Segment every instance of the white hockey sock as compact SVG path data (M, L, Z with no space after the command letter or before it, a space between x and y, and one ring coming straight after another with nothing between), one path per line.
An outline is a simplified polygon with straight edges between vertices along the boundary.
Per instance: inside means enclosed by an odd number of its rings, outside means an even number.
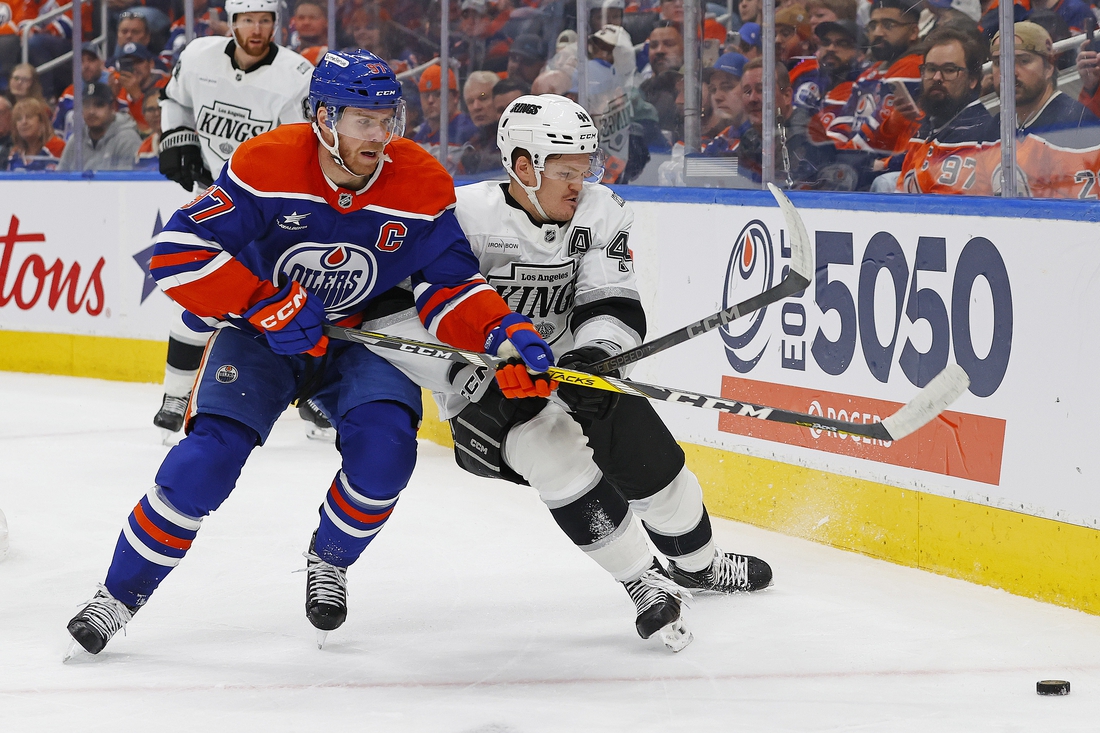
M658 548L684 570L693 571L701 570L711 563L715 550L713 539L709 534L709 524L700 527L705 512L701 487L696 477L685 465L670 484L656 494L645 499L630 502L632 510L642 520ZM706 531L706 535L693 538L700 545L685 554L672 553L665 545L676 545L676 538L682 538L693 532L698 533Z
M182 398L188 396L192 390L198 370L181 370L166 364L164 383L164 393L170 396Z

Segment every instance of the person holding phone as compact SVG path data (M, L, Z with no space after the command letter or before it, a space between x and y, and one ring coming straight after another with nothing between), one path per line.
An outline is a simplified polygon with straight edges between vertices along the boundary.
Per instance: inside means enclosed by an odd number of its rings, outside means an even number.
M119 86L118 102L120 107L126 109L137 125L139 133L143 136L150 135L151 127L144 115L143 102L147 96L155 96L168 82L170 76L154 66L155 57L145 45L131 42L122 45L110 63L116 73Z

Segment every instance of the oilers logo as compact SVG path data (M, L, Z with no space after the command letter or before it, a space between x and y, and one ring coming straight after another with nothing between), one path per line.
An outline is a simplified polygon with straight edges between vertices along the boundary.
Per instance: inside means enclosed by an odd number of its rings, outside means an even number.
M776 259L770 234L766 226L759 220L753 220L743 228L735 242L726 274L722 307L725 309L773 286ZM753 369L762 357L770 339L757 339L768 308L763 308L753 313L751 317L734 321L722 327L720 333L723 340L727 359L733 368L740 373L746 373Z
M821 106L821 93L819 84L815 81L807 81L797 87L794 96L793 105L806 109L816 111Z
M332 313L351 313L368 298L375 284L377 275L377 265L374 255L366 248L347 243L324 244L305 242L288 249L276 264L273 282L282 283L292 280L299 282L311 295L321 299L326 310Z

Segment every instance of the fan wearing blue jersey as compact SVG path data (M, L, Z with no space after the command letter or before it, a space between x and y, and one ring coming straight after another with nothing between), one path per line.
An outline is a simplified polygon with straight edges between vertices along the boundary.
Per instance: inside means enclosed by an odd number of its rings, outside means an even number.
M338 431L342 465L328 487L307 556L306 615L321 633L339 627L346 617L346 573L386 522L414 469L421 398L419 389L395 367L361 346L329 341L322 331L325 323L353 326L387 308L382 293L410 281L422 323L439 340L467 349L484 350L511 361L499 376L508 396L549 395L548 379L530 377L552 366L553 353L526 318L513 313L485 279L454 214L454 184L441 166L417 145L401 137L406 115L400 84L386 63L369 52L327 53L313 74L309 96L311 123L285 125L241 144L210 189L175 213L156 240L150 270L165 292L214 333L206 349L186 416L187 437L169 452L156 475L154 486L140 499L123 526L106 579L93 598L67 625L75 641L70 653L97 653L145 602L192 545L203 520L229 496L253 447L264 444L275 421L294 399L308 399L320 405Z

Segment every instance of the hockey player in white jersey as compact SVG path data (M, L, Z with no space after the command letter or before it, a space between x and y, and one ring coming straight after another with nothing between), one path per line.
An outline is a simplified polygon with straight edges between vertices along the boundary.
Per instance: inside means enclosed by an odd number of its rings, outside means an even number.
M273 42L278 26L278 0L226 0L225 7L234 37L196 37L183 51L161 98L163 132L159 154L160 172L189 191L209 186L240 143L280 125L306 121L304 106L313 67L304 57ZM176 318L170 330L165 380L165 395L153 423L170 434L182 428L184 411L210 333L192 330L181 318Z
M379 349L376 353L385 356L416 380L435 389L442 417L450 420L458 463L472 473L533 485L568 538L625 586L637 609L636 630L645 639L658 632L667 645L678 651L692 638L680 623L681 587L718 592L753 591L769 585L772 569L759 558L723 552L715 546L698 479L685 467L684 453L647 401L560 383L556 399L505 399L496 385L474 370ZM598 176L596 156L598 133L584 109L564 96L521 96L510 105L499 122L498 141L510 183L486 182L457 188L457 216L480 262L480 270L515 312L530 317L563 368L578 369L641 343L647 329L628 243L633 216L625 201L605 186L584 181ZM366 324L365 328L425 338L410 310ZM645 534L669 561L668 571L651 553Z

